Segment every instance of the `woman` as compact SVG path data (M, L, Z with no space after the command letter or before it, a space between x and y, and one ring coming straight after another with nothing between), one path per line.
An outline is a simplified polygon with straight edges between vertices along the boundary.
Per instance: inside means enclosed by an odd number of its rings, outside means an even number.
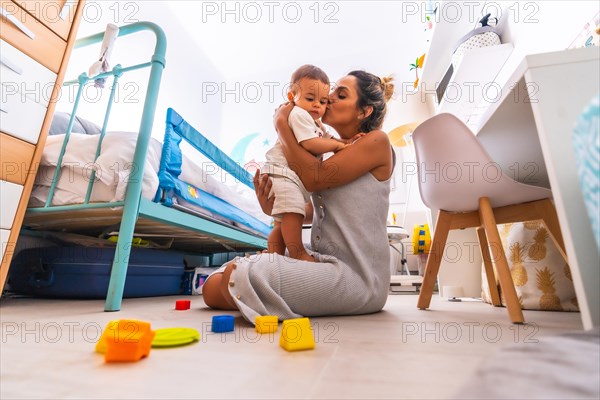
M253 323L257 315L277 315L280 320L305 316L362 314L380 311L387 299L390 276L386 223L389 204L390 180L394 165L394 155L387 135L380 130L386 110L386 103L394 92L390 77L382 79L365 71L354 71L337 81L322 121L335 129L342 139L349 139L362 132L367 133L351 145L322 162L301 147L296 141L287 121L293 104L284 105L275 113L275 124L286 158L312 196L314 211L312 219L311 253L317 262L302 261L275 254L262 254L233 260L211 275L203 287L204 301L212 308L231 310L239 309L247 320ZM270 215L274 198L268 199L271 186L268 176L257 171L254 181L257 196L264 212Z

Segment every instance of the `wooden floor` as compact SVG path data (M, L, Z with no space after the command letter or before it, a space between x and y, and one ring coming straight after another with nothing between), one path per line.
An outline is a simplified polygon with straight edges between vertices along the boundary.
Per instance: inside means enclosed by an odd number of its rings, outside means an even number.
M103 301L69 301L17 298L0 301L1 341L0 374L0 398L5 399L76 399L132 399L136 398L221 399L247 398L258 399L390 399L394 398L429 399L451 398L482 362L502 346L535 341L544 336L582 328L580 313L525 311L527 325L511 325L504 310L477 301L449 302L434 295L429 311L418 311L416 295L390 295L382 312L363 316L310 318L317 347L311 351L288 353L279 346L279 334L258 336L253 327L236 313L235 332L217 335L210 331L212 316L226 314L206 308L201 296L124 299L122 312L103 313ZM153 328L188 327L199 330L202 336L200 342L185 347L170 349L153 349L147 359L131 364L105 364L101 355L94 353L95 341L109 321L125 318L149 321ZM192 310L174 311L175 299L191 298Z

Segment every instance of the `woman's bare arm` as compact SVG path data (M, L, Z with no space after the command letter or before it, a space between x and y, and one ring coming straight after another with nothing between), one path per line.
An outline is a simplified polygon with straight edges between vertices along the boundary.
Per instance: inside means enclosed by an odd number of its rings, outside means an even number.
M370 132L352 145L322 162L300 146L295 139L292 131L287 122L287 118L294 105L289 104L281 107L277 112L275 118L275 124L285 156L291 169L297 173L307 190L313 192L339 186L352 181L368 172L381 168L389 171L390 176L392 169L392 154L390 142L386 134L382 131L376 131Z
M305 218L303 222L305 224L311 224L312 222L314 210L313 205L311 201L309 201L305 206Z
M261 175L260 170L257 169L255 173L253 181L256 195L262 210L265 214L271 216L273 207L274 205L275 197L274 195L269 198L269 196L272 186L272 181L266 173Z

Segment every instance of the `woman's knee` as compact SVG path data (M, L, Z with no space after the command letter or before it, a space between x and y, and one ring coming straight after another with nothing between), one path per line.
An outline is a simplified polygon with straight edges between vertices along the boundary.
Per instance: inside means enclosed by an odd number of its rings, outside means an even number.
M211 308L223 310L237 310L238 308L233 299L229 293L228 286L231 274L235 267L233 263L230 263L222 273L215 273L204 283L202 291L205 304Z
M234 301L229 292L229 288L228 287L231 279L231 275L233 271L236 267L235 263L232 262L228 265L227 265L221 276L220 287L221 295L225 302L234 309L238 309Z
M212 308L219 308L222 302L221 287L222 273L217 273L212 276L203 284L202 289L202 294L204 301L206 305Z

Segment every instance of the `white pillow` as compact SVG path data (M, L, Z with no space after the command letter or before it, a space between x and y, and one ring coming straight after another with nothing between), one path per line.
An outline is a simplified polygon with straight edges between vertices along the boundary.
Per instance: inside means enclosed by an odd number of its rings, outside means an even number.
M102 151L95 163L93 162L96 152L99 136L74 133L70 136L62 162L62 167L69 167L79 175L90 176L92 170L96 170L96 178L107 185L116 187L118 191L117 197L123 196L133 165L133 157L138 135L136 132L107 132L102 143ZM155 193L158 186L158 181L156 175L159 167L162 145L156 139L151 139L145 162L145 170L149 172L144 175L143 189L144 193ZM56 166L64 140L65 135L57 135L48 137L41 160L41 166Z
M85 177L73 169L67 168L63 168L60 175L52 201L51 205L63 205L83 203L86 195L90 176ZM30 206L36 206L45 203L47 198L56 167L41 166L38 170L31 196ZM114 189L100 181L96 181L93 186L92 192L90 198L90 202L109 202L114 201Z
M90 176L82 176L79 172L69 168L63 168L52 200L52 205L57 205L78 204L83 203L86 195ZM45 204L56 168L52 167L41 166L38 170L31 196L35 201L30 201L30 206L39 206ZM107 185L99 180L94 183L90 198L90 202L111 202L120 201L124 199L126 184L116 185ZM145 171L145 176L142 197L152 200L157 189L158 185L158 180L155 174L151 171Z
M116 185L116 198L123 198L129 179L134 167L133 162L135 148L138 136L137 132L108 132L105 137L102 144L102 150L100 155L96 161L96 166L102 171L100 179L106 183ZM143 184L142 190L146 198L153 197L158 187L158 179L157 174L161 158L162 144L154 138L151 138L145 160Z
M72 170L71 174L90 177L92 169L96 171L96 177L105 185L110 186L115 195L109 200L95 200L99 201L118 201L124 198L132 167L132 162L138 135L136 132L116 132L107 132L102 143L102 151L95 163L93 163L98 142L99 135L71 134L62 163L63 167L68 166ZM272 218L263 213L253 190L239 182L235 183L233 177L220 170L216 172L214 163L207 160L202 156L205 161L195 162L184 154L182 161L182 172L178 178L224 200L268 224ZM152 199L156 193L159 183L157 175L161 159L162 143L151 137L145 163L142 191L145 198ZM48 136L41 162L41 166L56 166L65 135ZM81 193L75 188L76 184L83 187L83 197L87 186L87 182L69 183L64 189L71 193ZM70 196L67 204L84 202L82 196L80 200L75 202ZM52 174L46 183L48 187L52 178ZM61 177L60 185L62 189L64 182Z
M99 135L89 135L77 133L72 133L69 139L62 161L62 166L66 166L81 171L87 168L93 168L92 162L93 162L99 138ZM56 166L65 137L65 134L59 135L48 136L40 162L41 166Z

